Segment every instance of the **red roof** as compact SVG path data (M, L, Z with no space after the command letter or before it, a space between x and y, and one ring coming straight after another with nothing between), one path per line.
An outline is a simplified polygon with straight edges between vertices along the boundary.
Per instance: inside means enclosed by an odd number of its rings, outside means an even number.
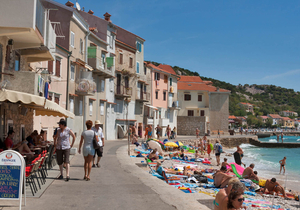
M247 105L251 105L254 106L252 104L248 103L240 102L240 104Z
M278 118L282 118L280 115L276 114L269 114L270 117L274 119Z
M182 82L178 82L178 90L202 90L212 92L218 92L216 87L202 83L194 83ZM230 91L223 89L219 89L219 92L230 92Z
M161 69L163 69L163 71L174 75L178 75L176 73L170 65L166 65L160 64L158 67Z
M282 117L282 120L287 121L292 120L288 117Z
M231 116L229 116L228 119L235 119L237 118L233 115Z
M247 119L244 117L240 117L242 116L236 118L240 119L245 120Z
M151 63L146 63L147 66L155 69L160 71L164 71L164 70L158 67Z
M268 119L270 117L266 116L259 116L263 119Z
M201 76L180 76L180 80L177 82L203 82L203 80L199 77ZM206 81L205 82L206 84Z

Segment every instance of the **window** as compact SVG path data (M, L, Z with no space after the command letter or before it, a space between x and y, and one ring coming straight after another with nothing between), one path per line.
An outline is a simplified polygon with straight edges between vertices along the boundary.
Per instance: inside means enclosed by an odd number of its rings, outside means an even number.
M83 106L83 102L81 99L79 102L79 116L82 116Z
M73 65L71 65L71 78L70 76L71 80L73 80L74 82L75 78L75 66Z
M59 104L60 100L60 95L56 94L54 94L54 102L58 104Z
M121 52L119 55L119 64L123 64L123 54Z
M164 75L164 83L168 83L168 79L167 75Z
M80 37L80 47L79 50L80 48L80 53L83 54L83 41Z
M155 94L156 95L156 99L158 99L158 91L156 91Z
M170 76L170 86L172 86L172 78Z
M105 53L103 53L101 55L101 59L103 61L101 61L103 69L105 66L105 56L106 58Z
M104 103L100 103L100 115L104 115Z
M164 91L163 94L163 100L166 101L166 91Z
M139 73L139 62L137 62L137 67L136 72Z
M114 110L114 105L111 105L111 113L112 113L116 112Z
M93 114L93 101L91 100L89 100L89 115L92 116Z
M184 94L184 100L186 101L190 101L191 99L191 95L189 94Z
M133 66L133 58L131 56L129 59L129 67L132 68Z
M113 49L113 45L114 35L111 35L109 39L109 44L111 49Z
M101 85L100 86L100 92L104 92L105 90L105 80L100 80Z
M20 69L20 55L17 53L15 53L15 71L19 71ZM1 58L2 60L2 57Z
M55 76L60 77L61 62L61 60L60 59L56 59L55 64L56 62L55 71Z
M48 93L48 100L53 101L53 93L49 92Z
M202 99L202 95L198 95L198 101L200 101L201 103Z
M148 86L144 85L144 92L147 92L147 87Z
M73 47L74 49L75 37L75 33L71 31L71 36L70 43L71 47Z
M160 80L160 73L156 72L155 73L155 80Z
M147 69L145 65L144 67L144 73L146 76L147 73Z
M53 61L48 61L48 70L49 74L53 74Z
M72 98L70 98L70 109L69 107L70 111L70 112L74 113L74 99Z
M125 88L129 88L129 77L126 76L125 79Z
M139 42L137 42L136 45L137 50L140 52L141 52L142 48L142 44Z
M200 114L201 112L200 116L205 116L205 112L206 111L202 110L201 110Z
M194 116L194 110L188 110L188 116Z

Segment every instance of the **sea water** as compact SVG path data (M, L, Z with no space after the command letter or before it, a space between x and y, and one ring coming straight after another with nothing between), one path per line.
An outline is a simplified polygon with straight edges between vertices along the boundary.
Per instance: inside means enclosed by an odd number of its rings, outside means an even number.
M248 144L242 144L241 147L244 152L244 156L242 162L248 166L252 163L256 164L254 170L258 171L258 176L269 179L274 177L285 187L289 189L300 191L300 148L264 148L255 146ZM289 142L300 143L300 136L284 136L284 142ZM287 158L286 163L286 173L287 174L283 175L283 169L280 175L279 173L280 169L280 165L279 161L285 157ZM260 138L259 140L263 142L277 142L276 136L272 136L267 138ZM228 162L234 162L233 157L228 158ZM228 152L235 152L235 149L232 149ZM280 140L281 143L281 137Z

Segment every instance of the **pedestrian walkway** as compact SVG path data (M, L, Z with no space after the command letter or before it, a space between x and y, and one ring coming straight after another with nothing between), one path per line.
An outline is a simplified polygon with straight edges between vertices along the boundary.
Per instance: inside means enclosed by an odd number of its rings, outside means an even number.
M158 194L154 192L151 188L147 186L129 172L122 168L116 156L116 152L118 148L127 144L127 141L106 141L104 149L104 156L100 163L101 163L101 168L92 168L91 177L90 181L83 180L84 173L83 170L83 159L82 155L75 155L71 162L70 176L71 178L69 182L62 180L55 180L48 188L40 198L27 198L27 205L22 207L22 209L41 209L45 210L76 209L87 209L91 210L102 209L112 210L123 209L137 210L144 209L159 209L170 210L175 208L163 202L160 198ZM15 207L4 207L3 210L13 210L18 209L16 203ZM6 206L10 203L5 201ZM1 200L0 209L3 204Z

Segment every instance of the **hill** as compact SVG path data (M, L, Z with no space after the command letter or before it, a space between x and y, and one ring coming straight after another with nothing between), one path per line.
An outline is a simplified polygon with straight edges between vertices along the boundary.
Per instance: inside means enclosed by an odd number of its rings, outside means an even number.
M296 92L292 89L289 89L273 85L261 85L253 84L251 85L247 84L243 85L239 84L237 86L226 82L207 77L201 75L202 80L207 81L213 81L213 86L225 89L232 91L231 92L229 100L229 111L231 115L240 116L244 116L248 114L237 104L240 102L248 102L255 105L254 112L255 110L255 115L265 115L279 112L285 110L296 111L300 117L300 92ZM199 76L199 72L193 72L187 69L176 66L171 66L178 75ZM160 63L150 61L155 65L159 65Z

